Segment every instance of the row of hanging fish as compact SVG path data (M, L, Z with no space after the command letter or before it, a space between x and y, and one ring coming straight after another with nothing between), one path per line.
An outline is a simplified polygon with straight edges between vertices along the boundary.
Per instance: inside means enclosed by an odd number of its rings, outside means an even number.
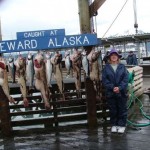
M68 71L67 70L67 75L71 74L70 73L70 68L74 68L75 71L78 68L80 68L79 71L82 67L85 73L86 77L89 77L90 75L91 80L100 80L101 76L100 78L100 73L102 69L102 63L101 52L100 50L96 50L94 47L88 55L87 56L87 52L85 50L81 51L76 50L71 54L67 51L65 55L65 64L66 68Z
M51 97L51 94L50 87L52 87L51 82L53 74L55 79L59 90L62 95L62 100L65 100L64 91L64 85L62 71L62 67L61 63L63 58L61 53L57 52L53 55L53 53L51 52L38 52L34 57L29 51L27 58L24 57L20 54L16 60L10 55L8 59L8 67L9 73L12 79L13 83L15 83L16 76L17 76L18 82L22 94L24 105L26 108L29 104L27 97L28 93L27 92L27 83L29 86L29 90L34 88L34 87L41 92L42 99L44 100L46 110L51 108L51 106L49 101ZM75 50L71 55L70 51L66 51L64 59L67 72L67 77L69 77L71 73L72 70L75 81L75 84L77 92L80 93L81 85L81 68L83 68L86 77L90 77L93 82L96 83L100 80L100 72L102 67L100 51L93 49L92 50L87 56L87 54L85 50L81 51ZM2 69L1 64L0 65L0 84L5 92L5 93L10 101L10 102L14 102L14 99L9 96L8 79L4 79L7 80L7 84L3 85L2 78L4 77L1 72L5 72L3 71L7 69ZM2 63L6 66L6 62ZM1 59L0 64L2 61Z
M100 85L101 73L100 73L102 69L102 64L101 51L97 50L94 47L88 55L87 56L87 52L85 50L81 51L75 50L73 54L71 54L67 51L65 55L65 65L67 70L67 75L71 74L70 73L70 70L72 67L75 80L75 84L77 92L79 97L81 97L80 93L81 87L81 68L83 68L86 77L90 77L90 78L93 82L95 90L97 91L97 95L100 96Z
M64 88L62 73L61 63L62 59L62 55L57 52L56 54L52 56L52 53L50 52L45 53L45 56L43 52L39 52L33 57L34 56L30 53L29 52L27 58L25 58L21 55L19 55L17 59L14 62L14 60L10 54L10 58L8 60L8 69L13 82L14 84L15 82L15 76L17 76L18 82L19 86L20 84L20 89L22 94L24 105L26 108L29 104L27 97L28 93L27 92L27 83L29 86L29 90L34 89L34 87L41 92L41 96L44 101L46 110L47 109L50 109L51 107L49 102L51 93L49 87L52 87L51 82L52 76L52 72L53 74L58 86L58 88L61 94L63 94L63 99L64 101L64 96L63 92Z

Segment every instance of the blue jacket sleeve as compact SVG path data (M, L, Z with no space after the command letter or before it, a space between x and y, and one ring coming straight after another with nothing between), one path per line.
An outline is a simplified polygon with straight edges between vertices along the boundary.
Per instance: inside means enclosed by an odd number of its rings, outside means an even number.
M125 66L124 67L124 73L123 78L119 86L119 90L122 91L126 91L128 86L129 74Z
M114 84L109 80L107 75L106 66L105 66L102 72L102 82L104 86L107 90L113 90L114 86Z

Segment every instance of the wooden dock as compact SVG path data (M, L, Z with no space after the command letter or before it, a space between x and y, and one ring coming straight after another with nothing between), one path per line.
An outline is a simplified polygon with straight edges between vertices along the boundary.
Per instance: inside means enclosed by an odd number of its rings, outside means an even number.
M22 126L29 127L35 125L44 125L45 128L49 127L50 128L69 125L70 123L75 124L79 124L82 122L86 123L90 127L97 127L97 119L108 121L109 119L109 111L107 105L107 101L104 94L104 90L101 86L101 97L97 97L96 92L93 86L93 82L88 78L82 80L82 87L80 91L80 98L75 88L74 79L70 78L70 79L66 78L68 79L64 79L65 87L65 101L61 100L62 95L59 92L56 83L53 81L51 91L52 93L50 102L54 109L49 110L45 110L39 91L33 90L31 94L27 97L29 100L29 107L25 109L22 101L22 97L20 95L20 90L18 84L10 84L10 92L17 102L18 103L14 105L10 105L7 100L1 88L0 89L0 100L1 122L0 124L2 133L4 136L8 136L12 135L12 131L13 131L18 127ZM136 67L128 69L130 73L134 70L135 74L134 82L133 86L134 92L136 96L140 96L143 92L142 67Z

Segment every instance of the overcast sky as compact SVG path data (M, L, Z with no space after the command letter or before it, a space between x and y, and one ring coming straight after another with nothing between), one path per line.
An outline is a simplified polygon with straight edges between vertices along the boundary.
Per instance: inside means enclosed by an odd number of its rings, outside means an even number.
M78 0L1 0L0 7L0 14L1 20L2 36L3 40L15 39L16 35L16 32L29 31L39 30L58 29L65 29L67 35L71 35L80 34L79 24L78 7ZM134 24L133 0L106 0L105 2L99 10L95 22L95 17L94 20L96 26L98 37L106 37L114 35L120 35L125 33L130 34L135 33ZM137 6L137 21L139 26L139 30L150 33L150 9L149 11L150 4L150 0L136 0ZM106 33L107 29L108 29L126 1L127 2L124 8L108 32Z

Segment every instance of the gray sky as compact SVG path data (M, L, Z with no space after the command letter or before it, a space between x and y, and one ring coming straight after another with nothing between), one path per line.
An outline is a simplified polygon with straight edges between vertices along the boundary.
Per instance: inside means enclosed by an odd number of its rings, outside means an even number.
M65 29L67 35L80 34L79 24L78 7L78 0L1 0L0 7L0 13L2 29L2 36L3 40L15 39L16 35L16 32L29 31L39 30L58 29ZM98 10L98 15L95 22L96 26L98 37L103 37L105 33L121 9L126 0L106 0L102 7ZM120 35L125 33L127 34L131 34L135 33L134 23L133 0L128 0L128 1L124 8L110 29L105 36L106 37L117 34ZM136 0L137 6L137 21L139 26L139 30L150 33L150 29L149 25L150 21L150 13L149 9L150 5L150 0Z

